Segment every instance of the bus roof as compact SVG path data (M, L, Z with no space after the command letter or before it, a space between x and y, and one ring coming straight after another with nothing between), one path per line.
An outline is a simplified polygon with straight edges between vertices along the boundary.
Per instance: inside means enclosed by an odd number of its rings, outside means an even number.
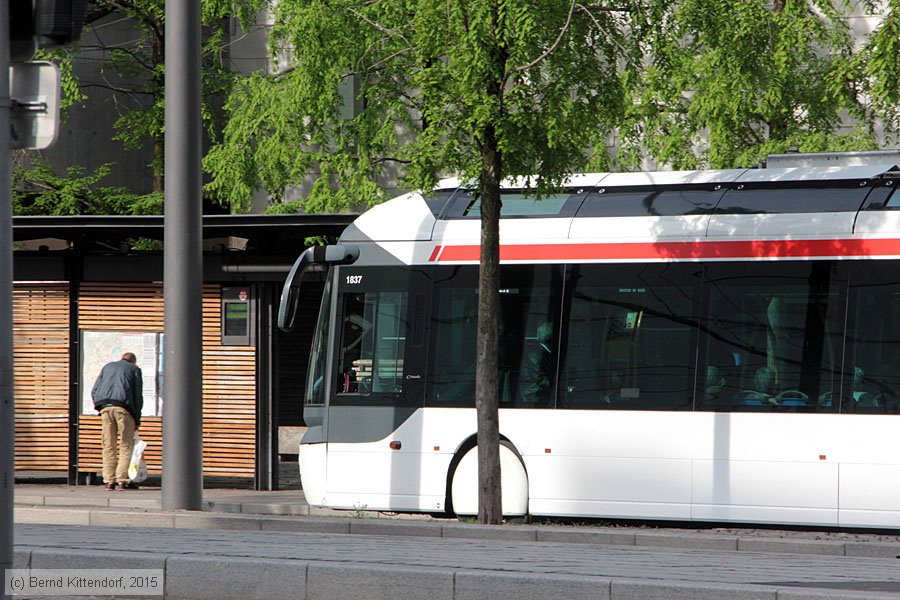
M863 165L624 173L574 174L561 189L537 196L524 178L504 180L501 195L501 234L504 242L541 239L627 238L649 240L660 238L698 239L717 236L846 236L890 228L900 234L900 221L880 224L876 214L900 207L900 195L893 196L900 169L893 163ZM449 241L470 243L479 240L480 200L477 191L455 179L447 179L431 192L414 192L395 198L364 213L343 233L342 240L359 242L422 241ZM872 215L868 220L858 218L864 212Z

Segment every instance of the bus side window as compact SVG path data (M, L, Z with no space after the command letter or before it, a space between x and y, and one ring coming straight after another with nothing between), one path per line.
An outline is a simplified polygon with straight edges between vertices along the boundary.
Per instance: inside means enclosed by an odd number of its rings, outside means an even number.
M431 324L433 352L433 366L429 375L432 392L431 402L437 405L451 406L456 405L474 406L475 376L476 366L477 299L473 288L445 287L436 294L436 302Z
M343 299L341 342L337 373L336 389L338 394L400 393L402 387L403 359L405 344L407 293L403 292L347 293Z
M561 364L560 406L574 409L646 410L691 410L693 402L696 336L693 317L697 312L693 267L675 269L668 267L643 269L639 278L618 268L587 265L572 268L570 279L576 282L568 297L569 312L563 338Z
M844 277L832 263L821 262L769 265L717 265L711 270L707 341L707 364L717 366L725 380L715 399L706 398L699 406L702 410L754 412L832 412L836 410L835 398L840 398L844 300Z
M892 281L884 282L892 276L887 273L859 268L860 273L852 291L852 323L848 338L848 360L845 366L850 384L850 390L842 396L842 411L861 414L900 414L900 369L896 365L896 358L900 345L900 286Z
M359 385L360 377L357 370L361 356L363 336L371 329L371 323L367 323L364 318L365 294L345 294L343 299L341 343L335 390L340 394L359 393Z

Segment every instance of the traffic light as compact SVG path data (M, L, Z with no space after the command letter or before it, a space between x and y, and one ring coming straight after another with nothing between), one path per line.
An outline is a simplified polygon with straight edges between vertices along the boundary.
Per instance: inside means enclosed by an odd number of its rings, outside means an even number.
M37 48L37 42L34 36L34 9L32 0L9 0L10 51L10 62L23 62L31 59Z
M70 45L80 38L84 22L86 9L86 0L35 0L34 23L38 46L44 48L57 48Z
M81 35L88 0L9 0L10 34L10 62L23 62L31 59L37 47L46 48L58 48L73 44Z

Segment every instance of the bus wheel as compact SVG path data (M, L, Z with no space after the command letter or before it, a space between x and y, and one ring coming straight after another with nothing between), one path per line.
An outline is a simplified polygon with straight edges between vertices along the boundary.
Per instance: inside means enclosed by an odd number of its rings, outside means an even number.
M521 517L527 514L528 506L528 480L524 464L509 442L502 440L500 446L502 512L504 517ZM458 463L452 476L451 491L451 500L453 512L459 517L478 516L478 446L469 449Z

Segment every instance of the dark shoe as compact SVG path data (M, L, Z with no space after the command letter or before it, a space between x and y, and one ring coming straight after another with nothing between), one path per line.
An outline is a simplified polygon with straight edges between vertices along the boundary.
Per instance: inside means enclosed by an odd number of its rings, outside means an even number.
M113 482L108 482L105 487L106 491L115 491L116 489L116 484Z
M125 481L119 481L116 490L119 491L124 491L129 488L129 482Z

